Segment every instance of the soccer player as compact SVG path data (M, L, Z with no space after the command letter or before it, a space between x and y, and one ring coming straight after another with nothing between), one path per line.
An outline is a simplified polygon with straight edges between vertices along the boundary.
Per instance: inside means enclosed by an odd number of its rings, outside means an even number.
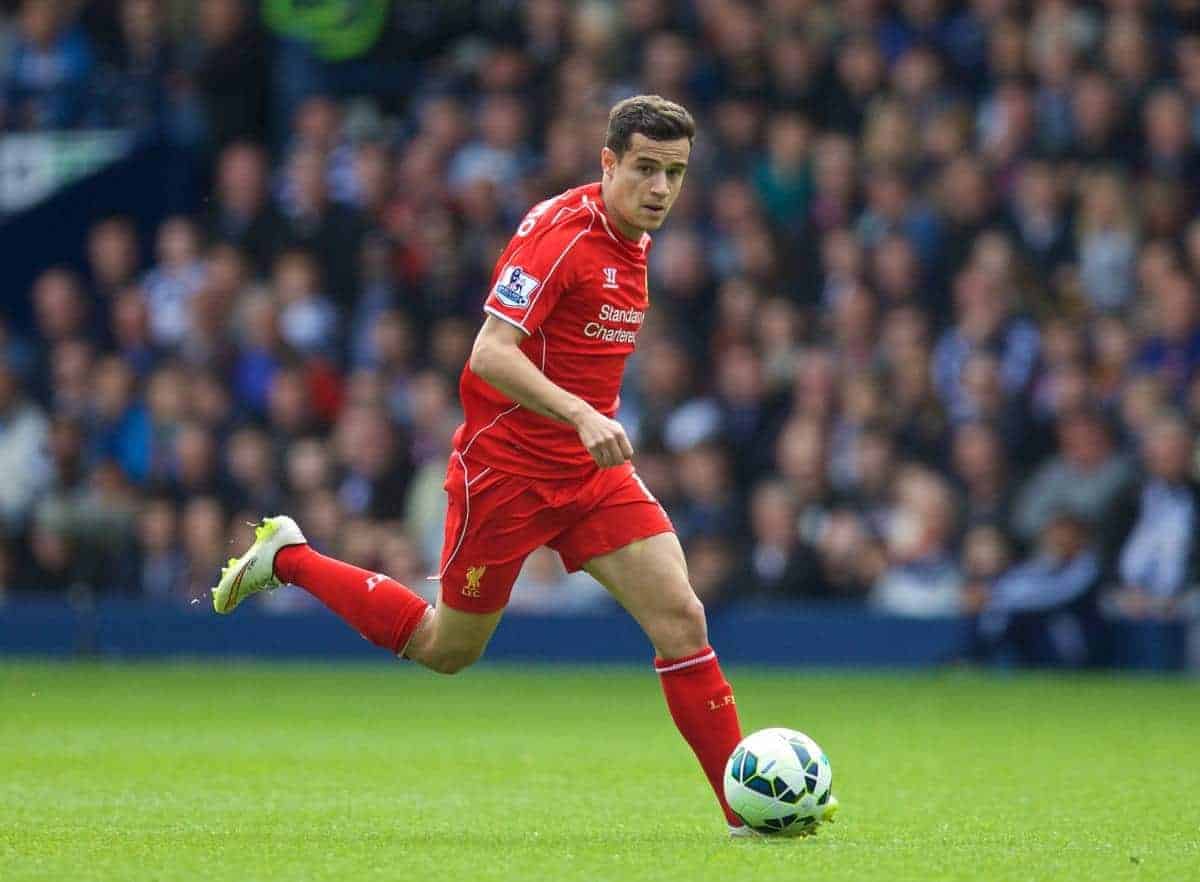
M750 832L724 802L722 782L724 763L742 736L732 691L708 642L704 609L690 585L685 557L668 516L634 470L630 440L614 417L624 368L649 304L646 271L651 232L662 226L683 184L696 126L687 109L655 95L623 99L611 109L601 160L602 181L566 191L531 208L496 264L482 324L459 384L465 420L454 436L445 485L448 507L437 608L391 578L323 556L310 547L292 518L268 517L257 527L254 545L226 567L213 593L216 612L229 613L249 594L288 582L307 589L371 642L441 673L455 674L479 658L498 623L525 557L543 544L559 552L569 572L584 569L606 587L643 628L658 655L654 662L671 716L703 767L735 836Z

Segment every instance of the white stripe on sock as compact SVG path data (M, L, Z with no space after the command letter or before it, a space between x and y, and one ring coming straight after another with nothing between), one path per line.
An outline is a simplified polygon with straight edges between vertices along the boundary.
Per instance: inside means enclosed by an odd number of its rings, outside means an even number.
M715 651L711 650L703 656L696 658L675 663L666 667L662 667L654 666L657 673L662 674L686 668L713 660L716 656Z

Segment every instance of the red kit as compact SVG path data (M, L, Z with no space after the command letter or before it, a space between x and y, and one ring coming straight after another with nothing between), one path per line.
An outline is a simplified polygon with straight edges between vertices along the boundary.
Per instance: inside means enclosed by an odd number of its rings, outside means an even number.
M609 469L598 468L573 427L522 408L473 373L468 364L461 376L460 393L466 419L455 433L446 482L449 504L441 567L442 600L454 609L489 613L504 607L525 557L542 544L557 550L572 572L593 557L613 551L633 541L673 529L666 514L628 463ZM626 239L607 221L598 183L573 189L537 205L528 213L496 265L484 311L524 331L521 349L552 382L583 399L605 416L615 417L624 367L648 308L646 257L651 243L647 233L637 242Z

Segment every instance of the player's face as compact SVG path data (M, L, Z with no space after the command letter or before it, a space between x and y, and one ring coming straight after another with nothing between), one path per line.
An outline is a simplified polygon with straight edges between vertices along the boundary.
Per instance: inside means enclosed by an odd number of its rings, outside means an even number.
M687 138L665 141L653 140L640 133L635 133L625 154L619 158L607 146L602 150L603 180L603 195L607 209L621 232L629 238L637 239L643 231L657 230L663 223L680 191L690 153L690 144Z

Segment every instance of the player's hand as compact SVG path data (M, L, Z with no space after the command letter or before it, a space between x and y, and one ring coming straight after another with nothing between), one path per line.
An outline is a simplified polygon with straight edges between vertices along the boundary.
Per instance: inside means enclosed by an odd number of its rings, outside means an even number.
M581 441L599 467L604 468L618 466L632 458L633 450L623 427L616 421L608 418L592 408L576 421L576 427Z

